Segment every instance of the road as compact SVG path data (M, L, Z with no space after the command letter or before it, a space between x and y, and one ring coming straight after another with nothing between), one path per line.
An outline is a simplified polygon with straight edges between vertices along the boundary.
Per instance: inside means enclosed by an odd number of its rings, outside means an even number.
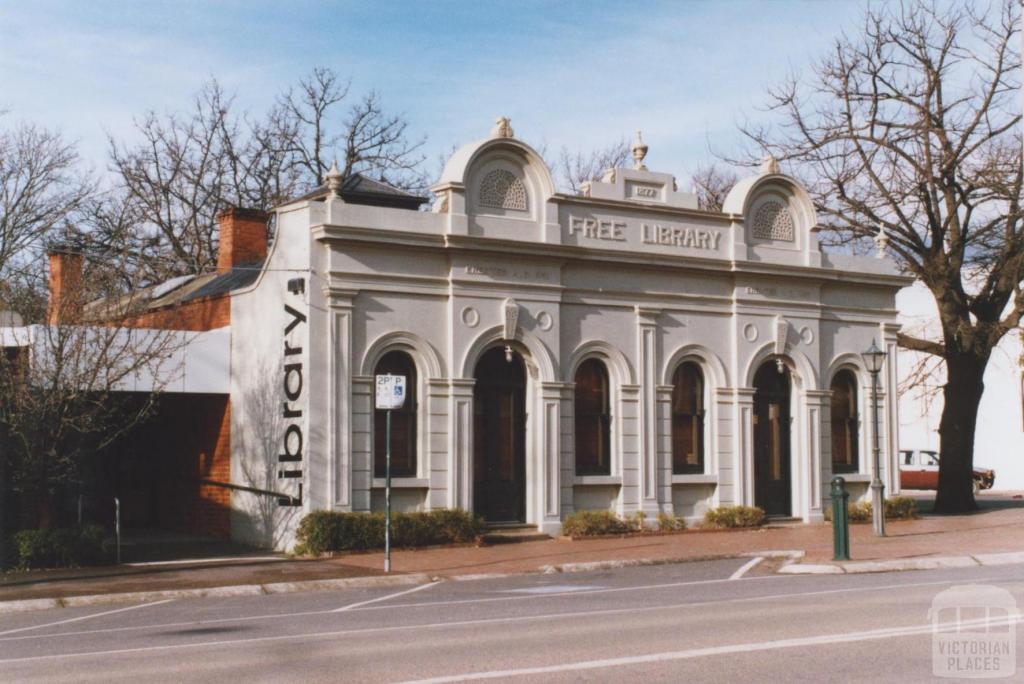
M952 586L982 583L1004 588L1024 607L1024 565L848 576L775 576L757 567L746 571L743 560L724 560L586 573L514 576L413 586L231 598L182 600L63 609L0 616L0 681L279 682L460 681L464 679L535 682L568 681L735 681L740 682L933 681L929 606L937 593Z

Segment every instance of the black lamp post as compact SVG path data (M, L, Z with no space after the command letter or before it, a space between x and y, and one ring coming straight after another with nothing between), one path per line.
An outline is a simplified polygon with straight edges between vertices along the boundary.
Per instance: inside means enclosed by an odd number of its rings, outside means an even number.
M873 429L873 468L872 481L870 486L872 493L872 509L873 529L875 536L885 536L884 505L884 485L880 478L880 442L878 412L878 377L884 363L886 353L876 345L874 339L870 347L861 354L872 380L871 402Z

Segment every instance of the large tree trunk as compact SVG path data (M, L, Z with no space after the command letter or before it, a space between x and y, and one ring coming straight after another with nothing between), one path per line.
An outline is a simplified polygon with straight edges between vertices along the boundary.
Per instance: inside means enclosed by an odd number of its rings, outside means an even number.
M973 494L973 454L978 410L984 387L983 377L988 358L980 359L973 354L963 353L946 358L947 381L944 387L944 406L939 429L941 455L938 491L935 504L935 511L941 513L961 513L968 512L978 509Z

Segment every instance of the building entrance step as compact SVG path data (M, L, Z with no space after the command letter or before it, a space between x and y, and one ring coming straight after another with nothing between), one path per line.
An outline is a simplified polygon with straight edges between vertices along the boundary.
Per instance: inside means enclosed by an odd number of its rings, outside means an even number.
M481 536L481 541L485 544L499 544L546 540L552 537L539 531L535 525L516 524L488 524Z

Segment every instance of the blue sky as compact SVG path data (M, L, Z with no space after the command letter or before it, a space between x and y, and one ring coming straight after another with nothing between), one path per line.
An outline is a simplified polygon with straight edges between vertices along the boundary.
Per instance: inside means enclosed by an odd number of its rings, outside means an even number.
M280 91L320 64L352 78L354 92L378 89L388 110L405 113L416 136L426 136L430 170L452 145L485 137L497 115L509 115L518 136L555 153L562 147L591 150L642 128L651 150L647 162L652 169L676 173L684 183L687 171L709 157L708 145L725 152L737 147L736 122L757 115L766 88L793 71L804 72L843 27L855 27L864 6L858 2L801 1L624 3L620 2L333 2L154 2L31 2L0 0L0 109L10 110L9 119L32 120L60 129L79 142L82 155L99 170L106 166L106 130L118 137L130 135L131 119L151 109L162 112L184 109L205 79L215 75L247 110L262 111Z

